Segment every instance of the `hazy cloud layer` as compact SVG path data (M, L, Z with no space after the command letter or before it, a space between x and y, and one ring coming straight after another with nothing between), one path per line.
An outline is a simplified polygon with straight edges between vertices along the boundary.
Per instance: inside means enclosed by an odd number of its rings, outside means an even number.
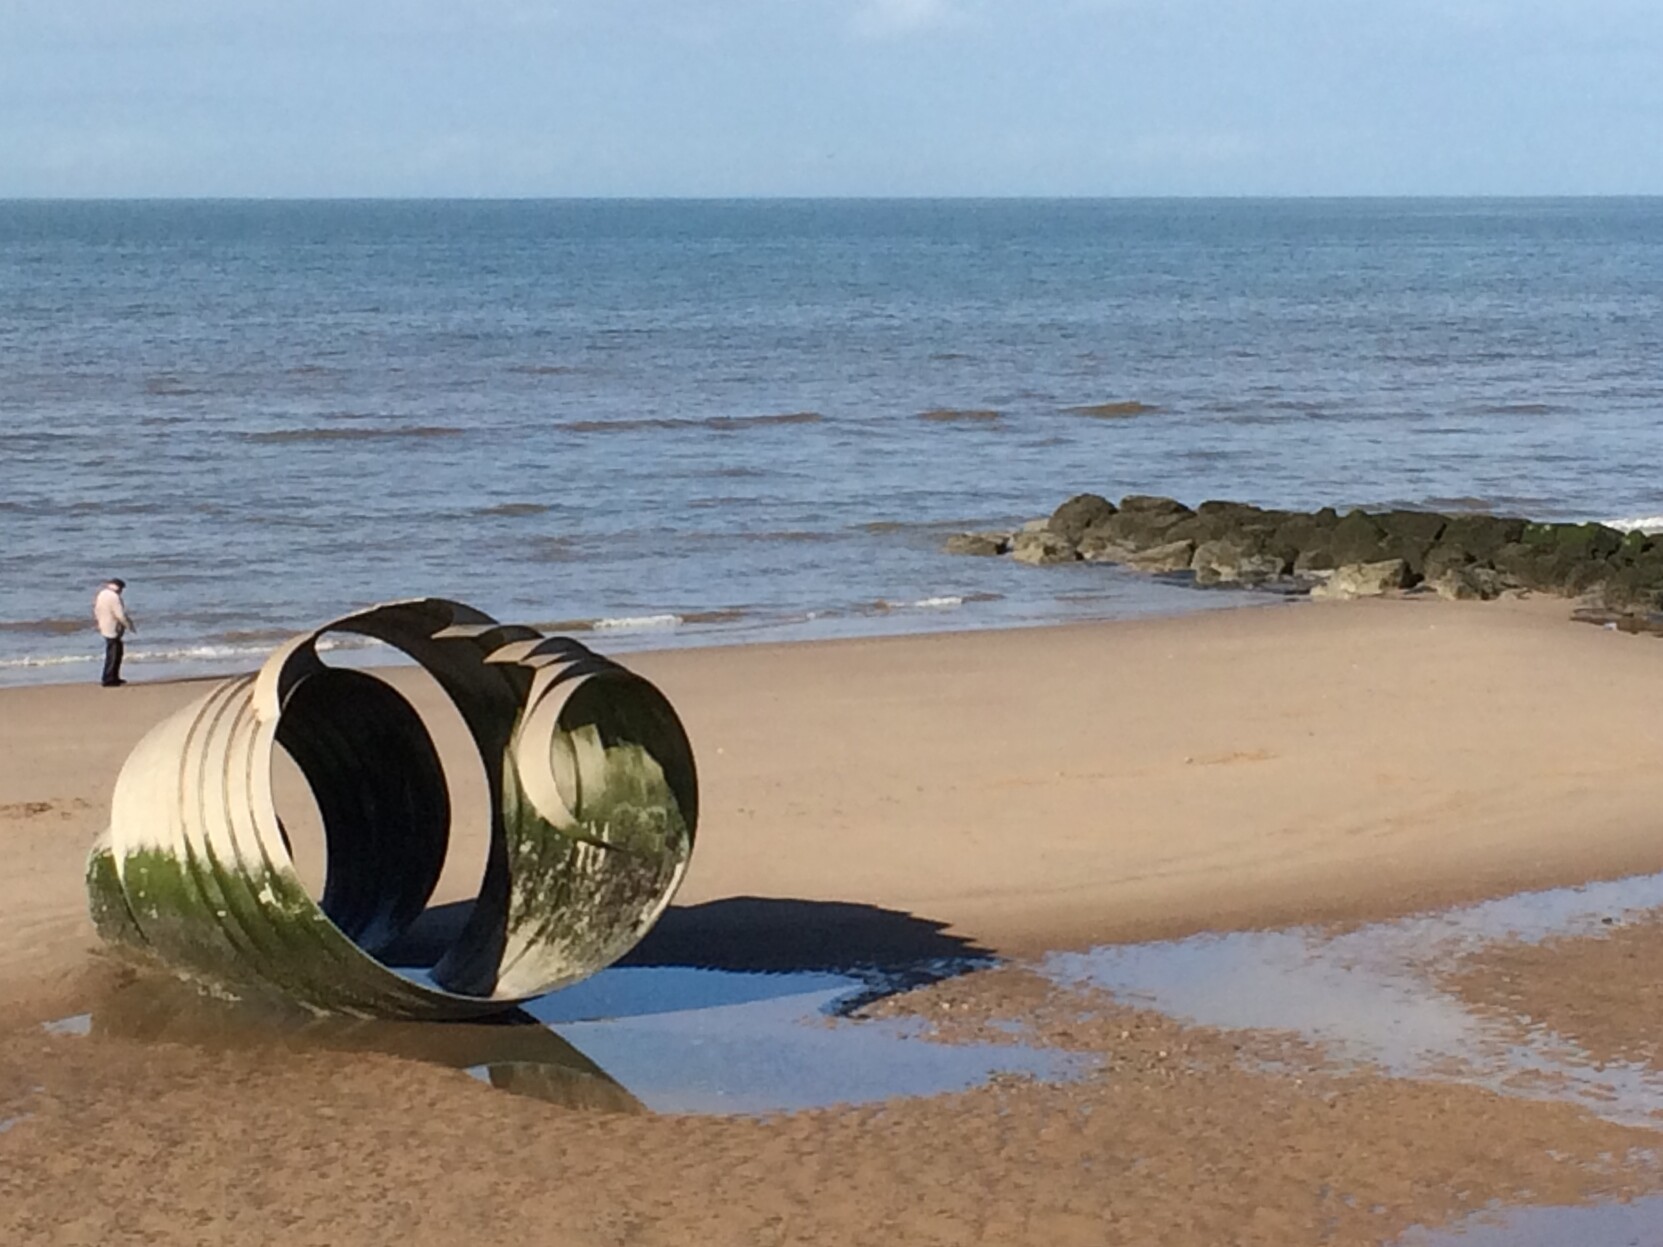
M9 1L0 46L0 195L445 195L1663 193L1663 5L1651 0L1030 0L510 0L400 0L368 6L308 0Z

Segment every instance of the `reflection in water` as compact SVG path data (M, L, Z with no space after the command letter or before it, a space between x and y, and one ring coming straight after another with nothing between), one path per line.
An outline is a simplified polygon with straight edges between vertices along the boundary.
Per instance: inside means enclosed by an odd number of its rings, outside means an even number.
M1089 983L1184 1021L1226 1028L1293 1030L1343 1058L1372 1063L1400 1076L1453 1079L1533 1098L1567 1099L1613 1121L1654 1127L1663 1108L1663 1075L1648 1066L1616 1061L1596 1062L1563 1037L1538 1027L1523 1036L1479 1013L1435 983L1433 975L1457 956L1501 939L1538 942L1550 936L1601 932L1609 920L1663 906L1663 874L1529 893L1438 914L1378 924L1337 935L1314 929L1220 934L1152 944L1102 947L1087 953L1053 954L1044 967L1062 983Z
M885 1020L847 1021L840 1016L850 1000L870 996L871 979L826 973L740 973L679 967L621 967L540 999L506 1018L484 1023L394 1022L304 1015L279 1007L215 1002L169 980L144 977L112 993L88 1015L49 1024L48 1031L213 1047L271 1045L292 1049L383 1053L465 1070L495 1087L571 1107L637 1112L763 1114L968 1089L1002 1073L1066 1079L1083 1066L1076 1056L1010 1045L945 1045L922 1038L917 1024Z
M379 1053L458 1069L482 1071L494 1087L571 1107L638 1113L644 1107L601 1068L537 1019L518 1011L484 1023L428 1023L311 1015L273 1005L219 1001L172 980L146 976L109 993L90 1016L90 1034L153 1042L174 1042L221 1049L276 1046L286 1049ZM59 1034L75 1030L55 1023Z
M1393 1247L1598 1247L1636 1247L1663 1242L1663 1197L1651 1197L1626 1202L1577 1207L1536 1207L1482 1213L1457 1225L1434 1231L1416 1227L1401 1236Z

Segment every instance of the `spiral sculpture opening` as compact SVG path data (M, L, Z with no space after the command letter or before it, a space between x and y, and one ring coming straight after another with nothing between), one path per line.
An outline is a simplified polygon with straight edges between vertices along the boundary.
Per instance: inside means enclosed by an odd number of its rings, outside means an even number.
M457 1019L487 1015L585 977L617 960L644 935L668 905L687 867L697 822L697 782L691 747L675 711L652 684L574 641L499 622L459 602L424 598L375 606L297 637L277 649L257 673L228 679L154 728L131 752L116 782L109 828L95 845L86 870L90 909L102 938L225 995L274 994L313 1011L400 1018ZM392 685L368 672L327 666L318 655L318 642L329 633L356 633L395 646L429 672L457 709L480 755L490 796L489 848L480 893L465 925L438 961L420 974L400 972L380 959L422 913L441 875L450 841L452 805L438 752L420 715ZM277 747L292 757L315 797L326 841L326 886L316 902L301 883L273 797L272 762Z

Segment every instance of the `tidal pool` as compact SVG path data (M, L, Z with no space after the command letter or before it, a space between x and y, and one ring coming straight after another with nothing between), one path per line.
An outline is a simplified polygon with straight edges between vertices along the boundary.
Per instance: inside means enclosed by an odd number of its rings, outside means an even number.
M1500 940L1537 942L1554 935L1597 934L1632 916L1663 906L1663 874L1518 895L1432 915L1381 923L1337 934L1317 928L1201 935L1182 940L1054 954L1041 967L1058 982L1103 987L1125 1002L1151 1007L1177 1019L1215 1027L1293 1031L1335 1055L1400 1076L1470 1082L1510 1094L1573 1101L1612 1121L1655 1127L1663 1121L1663 1077L1646 1065L1594 1060L1565 1038L1537 1027L1523 1034L1473 1011L1435 981L1435 973L1461 954Z
M752 973L673 967L622 967L608 970L499 1019L478 1023L399 1022L308 1016L212 1001L170 981L144 978L115 990L90 1013L47 1024L48 1032L220 1046L270 1044L286 1047L380 1052L461 1069L504 1090L577 1107L666 1113L767 1114L969 1089L999 1074L1064 1079L1084 1068L1080 1057L1016 1045L951 1045L928 1041L913 1022L840 1017L849 1005L872 997L871 977L828 973Z
M1630 1201L1571 1207L1558 1206L1487 1210L1453 1226L1432 1230L1416 1227L1398 1238L1392 1247L1652 1247L1663 1239L1663 1197L1651 1197Z

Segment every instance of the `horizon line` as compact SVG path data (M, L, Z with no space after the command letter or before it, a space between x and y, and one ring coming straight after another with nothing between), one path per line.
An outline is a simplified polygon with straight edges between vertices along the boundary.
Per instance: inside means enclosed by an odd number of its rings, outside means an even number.
M1362 201L1519 202L1663 199L1663 192L1565 192L1511 193L1468 192L1326 193L1218 193L1066 194L780 194L692 195L674 194L572 194L568 195L368 194L198 194L20 195L0 194L0 204L51 203L663 203L958 202L970 203L1023 202L1187 202L1247 201L1264 202L1349 202Z

